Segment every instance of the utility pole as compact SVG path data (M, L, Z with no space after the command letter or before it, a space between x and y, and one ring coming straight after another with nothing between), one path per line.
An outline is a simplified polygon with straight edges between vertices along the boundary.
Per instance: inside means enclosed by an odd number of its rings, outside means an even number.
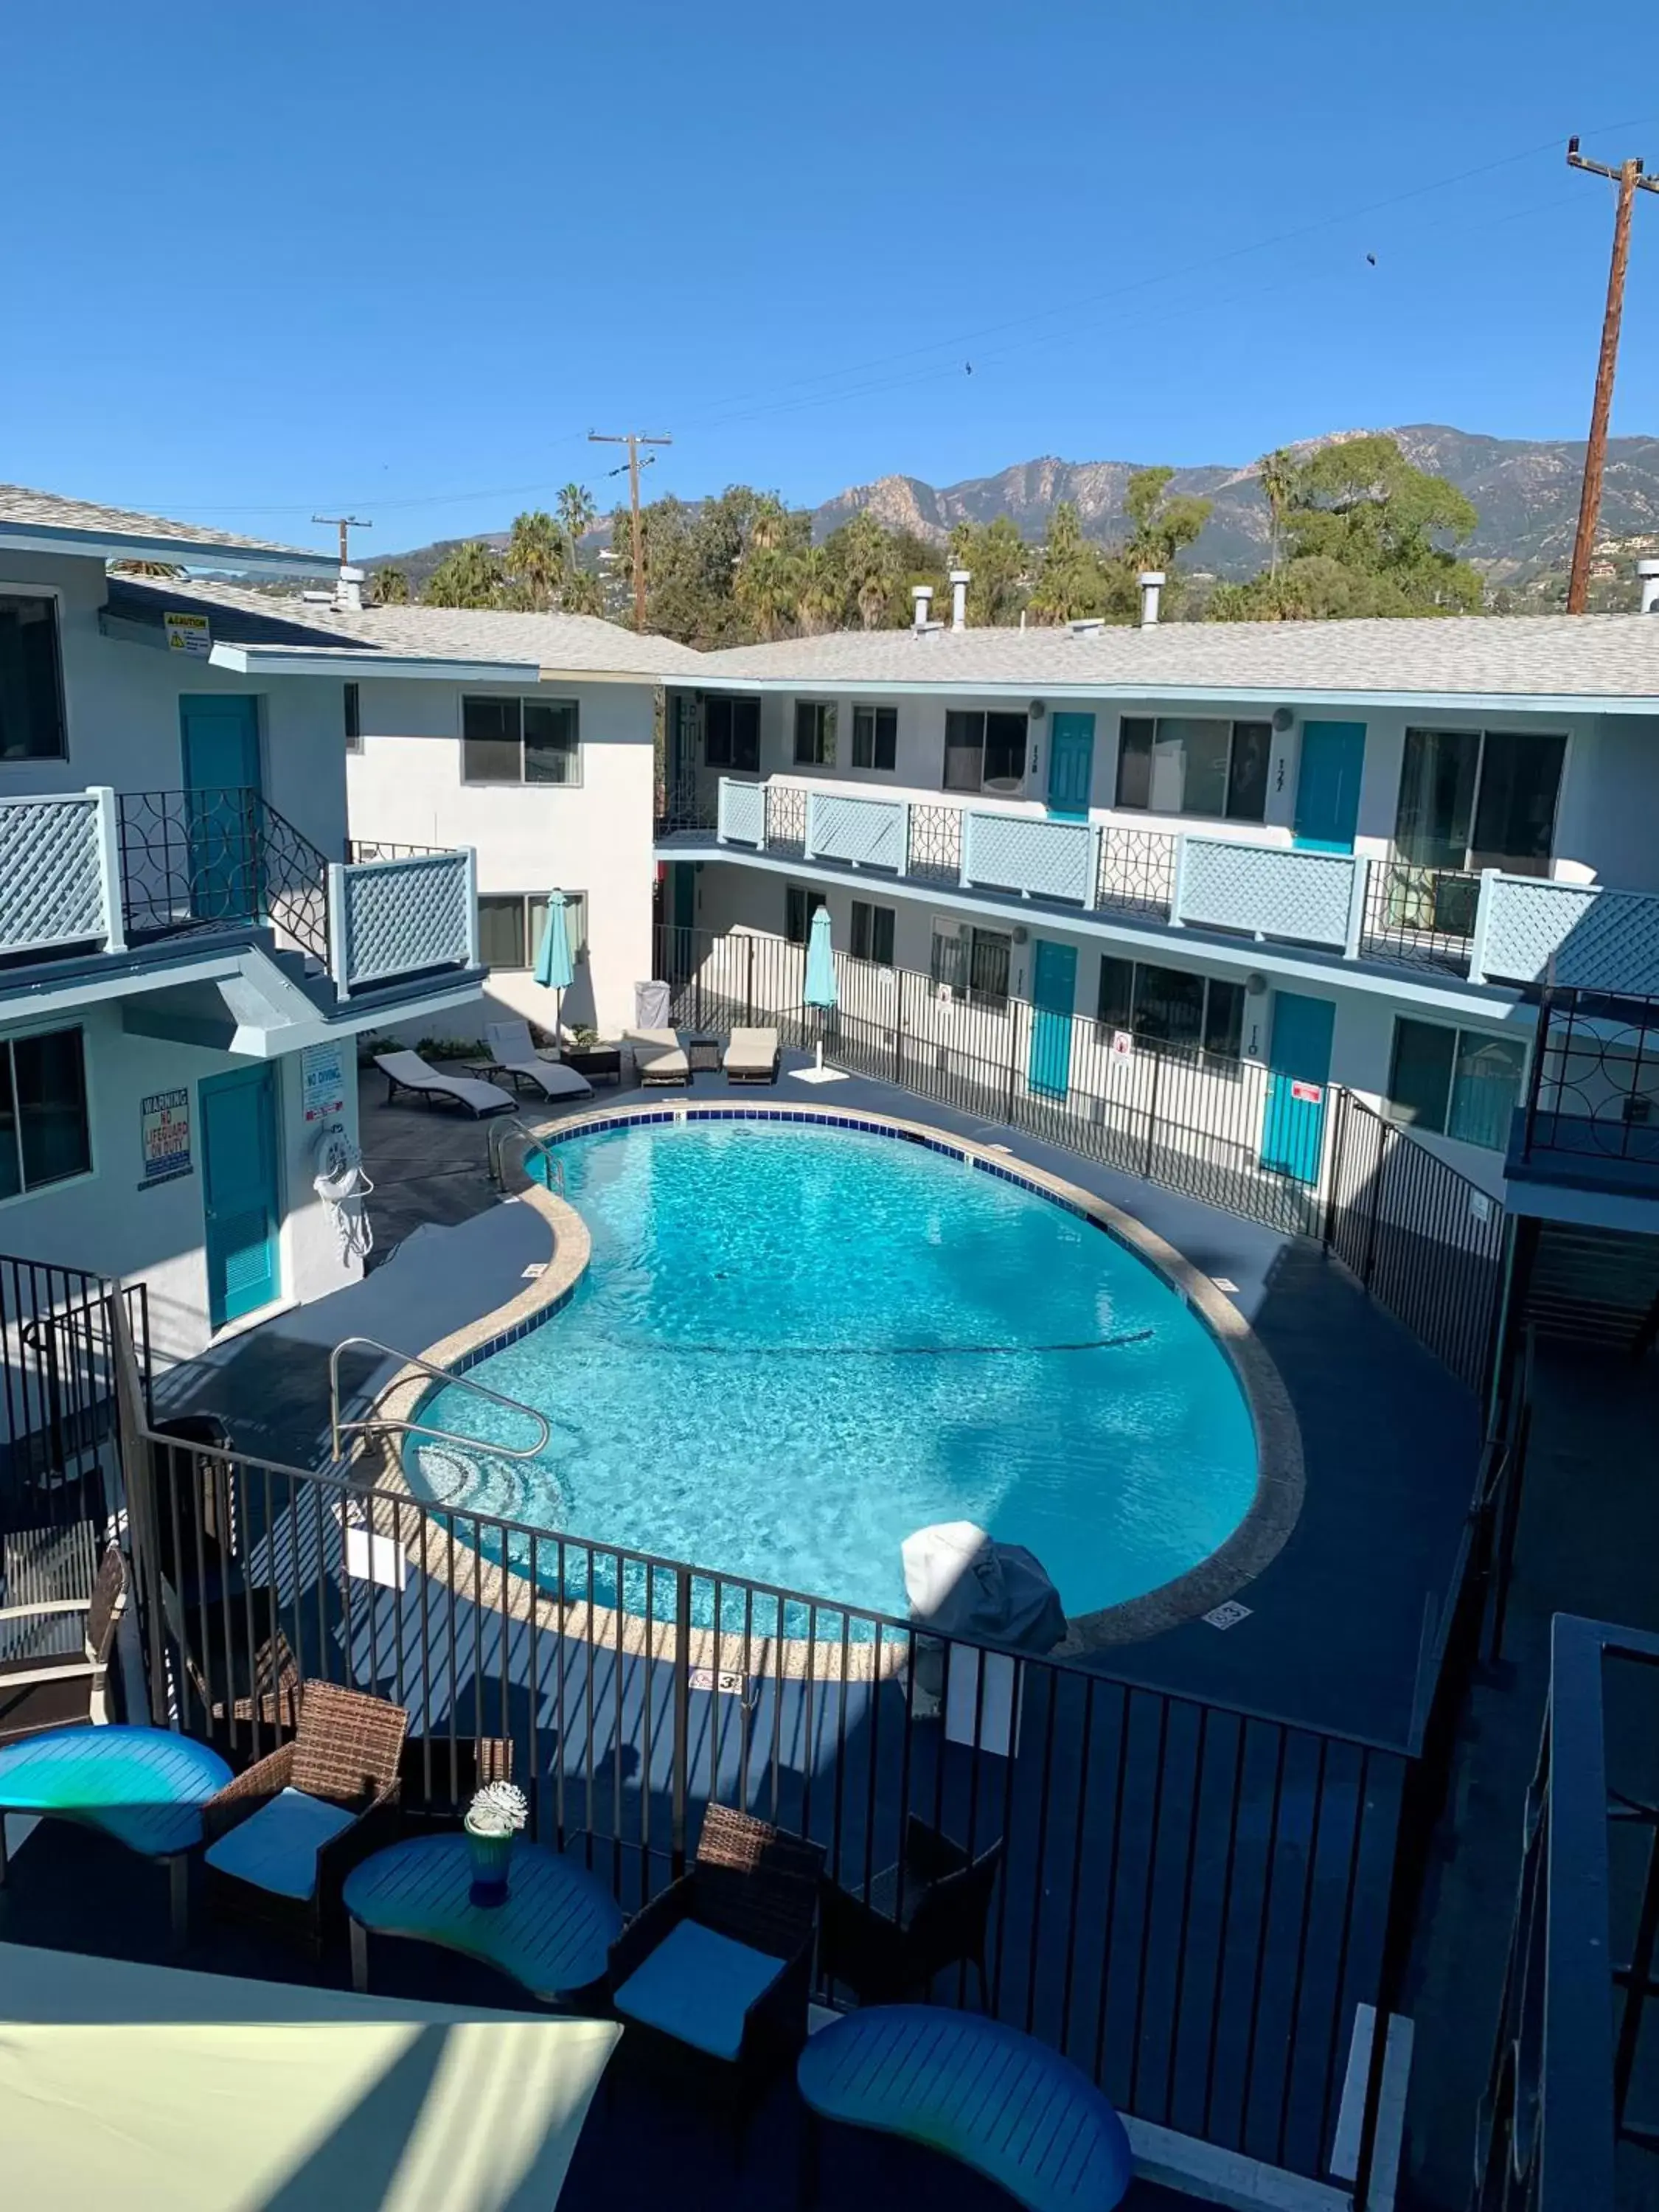
M1644 176L1643 161L1632 156L1614 169L1582 156L1576 136L1568 142L1568 166L1615 181L1619 187L1612 256L1592 415L1568 590L1567 612L1576 615L1586 611L1590 566L1602 489L1607 436L1629 255L1632 217L1636 189L1659 191L1659 180Z
M632 568L635 630L644 630L646 616L646 589L640 499L641 447L667 447L673 441L670 436L649 436L636 433L602 434L589 432L589 442L625 443L629 449L629 467L632 532Z
M313 514L313 523L337 526L339 535L339 562L343 569L349 565L349 533L351 529L366 529L373 526L372 522L352 515L331 517Z

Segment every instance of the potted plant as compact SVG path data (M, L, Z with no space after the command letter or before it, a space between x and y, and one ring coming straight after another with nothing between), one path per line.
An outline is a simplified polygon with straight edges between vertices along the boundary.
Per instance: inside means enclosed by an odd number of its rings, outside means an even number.
M463 1820L472 1866L471 1901L480 1906L497 1906L506 1900L508 1892L511 1854L515 1836L526 1825L529 1806L525 1793L510 1782L496 1781L481 1787L476 1793Z

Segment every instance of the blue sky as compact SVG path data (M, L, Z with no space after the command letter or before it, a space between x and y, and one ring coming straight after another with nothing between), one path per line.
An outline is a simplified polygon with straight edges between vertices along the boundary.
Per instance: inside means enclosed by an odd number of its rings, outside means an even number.
M1340 426L1433 420L1501 434L1581 436L1587 419L1610 239L1611 187L1565 170L1567 134L1606 160L1642 152L1659 172L1659 24L1638 8L1609 21L1556 0L1191 0L1177 9L1115 0L1013 9L975 0L918 10L852 0L811 11L740 0L665 4L380 4L292 10L177 0L158 13L95 1L32 14L7 52L8 236L0 306L0 477L322 544L309 515L348 503L374 521L365 552L499 526L573 476L613 499L588 428L672 432L647 487L690 495L746 479L805 502L890 471L944 482L1041 454L1188 462L1247 459L1272 444ZM1659 196L1639 200L1615 430L1659 432Z

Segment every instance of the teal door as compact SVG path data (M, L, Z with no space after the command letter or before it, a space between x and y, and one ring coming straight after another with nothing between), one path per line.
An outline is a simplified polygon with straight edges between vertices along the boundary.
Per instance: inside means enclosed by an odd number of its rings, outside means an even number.
M1278 991L1274 992L1269 1056L1269 1079L1261 1147L1261 1165L1310 1184L1318 1182L1328 1084L1334 1008L1332 1001Z
M200 920L232 921L260 918L258 807L261 783L258 702L252 696L191 696L180 699L181 744L188 856L190 912Z
M1053 715L1050 725L1047 804L1049 812L1086 818L1091 801L1095 719L1091 713L1062 713Z
M1294 842L1301 849L1351 854L1357 825L1365 738L1365 724L1352 722L1312 721L1304 724L1294 820Z
M1064 1099L1068 1092L1073 1021L1075 1001L1077 953L1076 947L1039 939L1035 943L1032 994L1033 1013L1028 1068L1028 1084L1032 1093Z
M280 1295L279 1224L274 1069L265 1064L200 1082L198 1089L204 1182L204 1225L211 1325L215 1329L273 1302Z

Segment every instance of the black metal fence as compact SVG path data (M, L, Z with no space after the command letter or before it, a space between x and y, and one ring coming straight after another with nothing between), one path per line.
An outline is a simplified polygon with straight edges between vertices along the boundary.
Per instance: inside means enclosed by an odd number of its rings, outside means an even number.
M1521 1157L1528 1161L1540 1154L1632 1163L1659 1170L1659 999L1623 997L1551 986L1540 996L1538 1036L1522 1127Z
M115 1503L108 1480L117 1433L112 1304L118 1297L124 1304L145 1392L149 1382L149 1300L143 1283L125 1289L78 1270L5 1255L0 1258L0 1534L9 1534L90 1521L101 1531Z
M632 1908L684 1866L706 1804L738 1805L823 1844L830 1877L868 1902L877 1874L901 1863L908 1822L917 1819L968 1852L1000 1855L985 1959L989 2009L1069 2055L1127 2112L1313 2177L1326 2172L1357 2007L1375 1999L1406 1759L1388 1747L1131 1685L1093 1668L923 1635L913 1625L641 1554L248 1459L163 1442L148 1432L143 1573L162 1579L150 1608L152 1676L175 1724L216 1738L237 1763L270 1747L291 1723L291 1685L318 1675L392 1698L408 1711L426 1789L465 1769L464 1747L480 1736L507 1737L537 1838L582 1853ZM935 1978L936 2002L979 2001L964 1964Z
M775 938L664 927L658 929L654 974L671 981L674 1022L691 1027L775 1024L787 1048L811 1050L821 1038L839 1065L980 1119L1006 1124L1042 1139L1287 1232L1316 1234L1321 1223L1319 1126L1275 1139L1274 1079L1258 1063L1139 1037L1125 1053L1118 1033L1086 1018L1046 1015L1006 990L1006 978L965 969L952 982L836 952L839 1005L827 1017L804 1005L805 947Z
M247 924L267 924L293 948L326 967L329 955L326 857L253 788L125 792L117 799L123 905L128 930L137 939Z
M1474 1390L1481 1391L1490 1378L1502 1289L1505 1215L1500 1202L1348 1091L1336 1097L1324 1231L1325 1243L1370 1291Z

